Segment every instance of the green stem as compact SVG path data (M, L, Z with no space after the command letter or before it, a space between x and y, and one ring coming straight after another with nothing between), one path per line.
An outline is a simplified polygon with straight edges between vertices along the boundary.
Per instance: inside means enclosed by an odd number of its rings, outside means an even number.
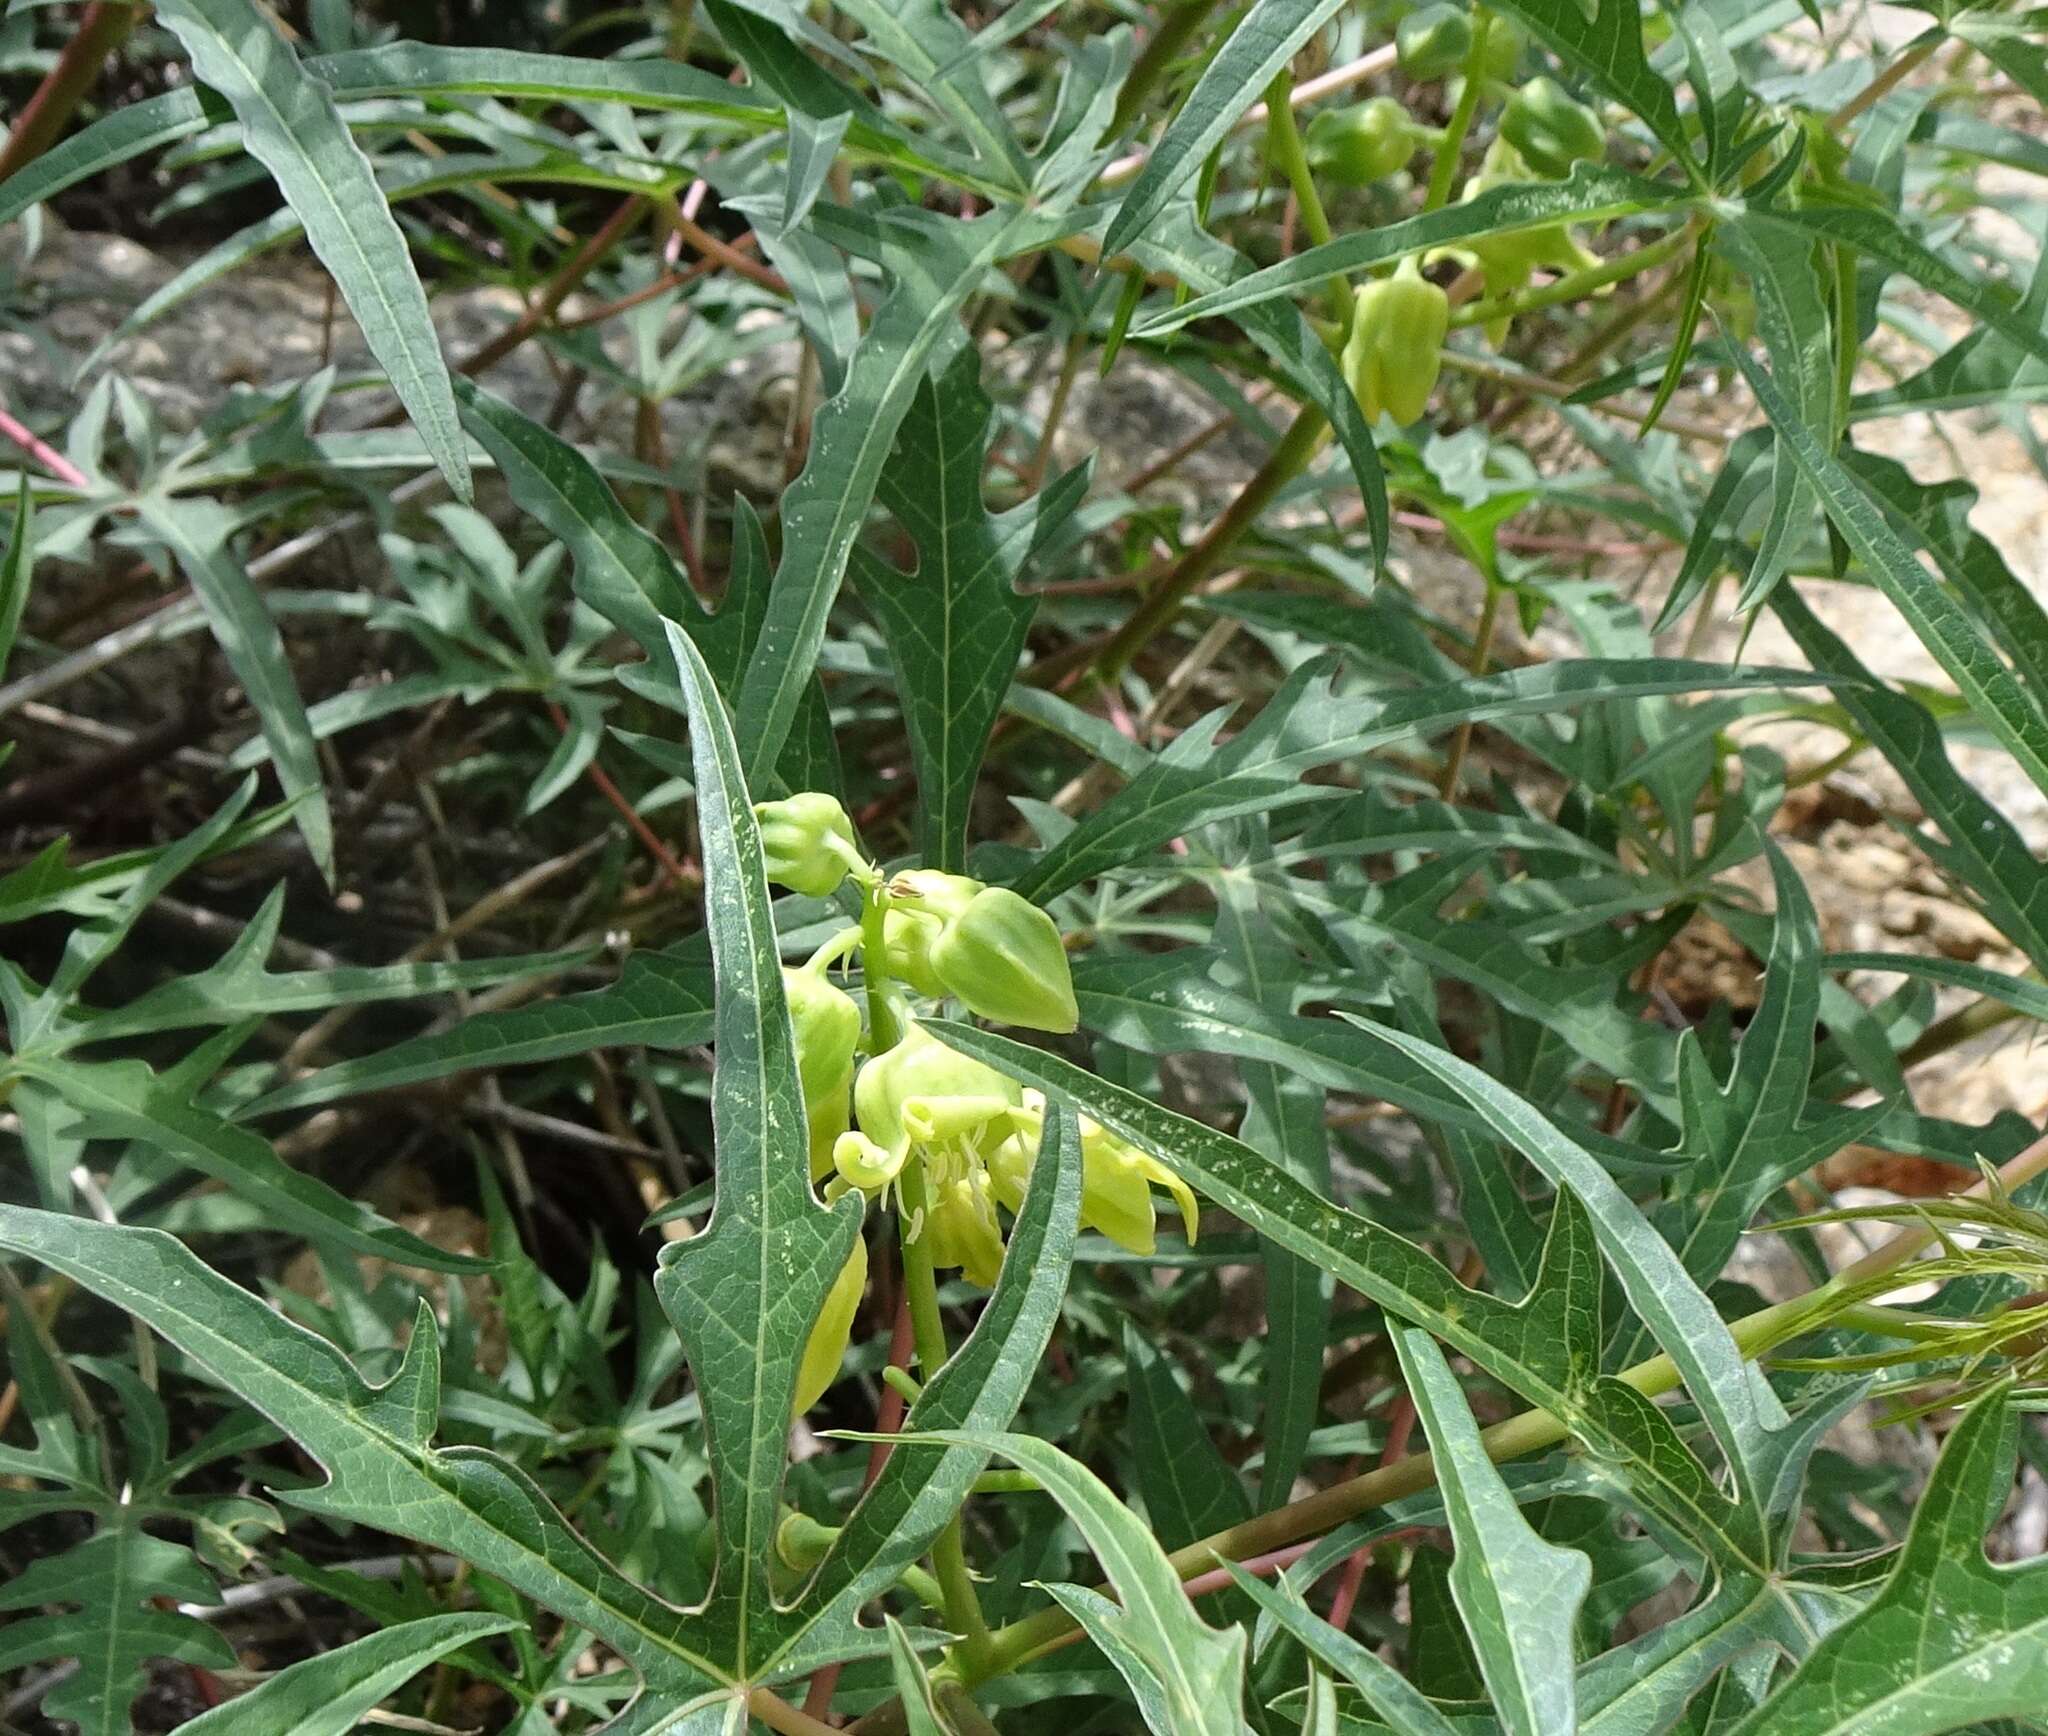
M878 876L865 886L860 943L863 985L866 993L871 1054L880 1055L897 1045L902 1035L887 964L885 921L889 902L885 882Z
M931 1249L927 1197L921 1163L914 1159L905 1165L897 1181L903 1208L901 1215L903 1274L916 1351L924 1381L928 1383L949 1356ZM932 1565L943 1594L947 1623L963 1637L956 1649L963 1670L977 1668L990 1637L965 1556L962 1513L957 1511L932 1547Z
M927 1223L928 1203L921 1163L913 1159L903 1167L897 1182L902 1209L899 1219L904 1286L922 1380L928 1383L949 1356ZM889 901L886 881L878 874L867 883L862 920L862 969L868 1004L870 1040L875 1053L883 1053L902 1039L886 957L885 924ZM932 1547L932 1565L943 1594L947 1622L961 1637L962 1663L978 1660L989 1634L965 1556L962 1513L957 1512Z
M1455 183L1465 141L1475 117L1484 82L1484 54L1492 16L1483 8L1475 8L1470 42L1465 62L1461 91L1441 144L1437 148L1423 207L1424 215L1447 204Z
M1140 112L1149 95L1216 6L1220 0L1184 0L1163 16L1124 80L1108 131L1111 136L1120 136Z
M1488 578L1481 614L1475 632L1470 669L1474 677L1486 674L1498 623L1503 586ZM1439 790L1444 799L1449 800L1456 792L1472 738L1473 724L1469 717L1460 723L1442 774Z
M1173 616L1187 596L1222 565L1223 560L1279 492L1307 466L1325 437L1328 425L1320 409L1304 405L1265 463L1205 535L1147 595L1095 660L1096 673L1113 682L1157 631Z
M1642 247L1545 284L1495 298L1468 303L1452 312L1452 328L1482 325L1498 318L1512 317L1580 300L1593 292L1661 265L1690 243L1694 231L1686 226Z
M1284 174L1295 197L1302 223L1313 245L1322 246L1331 241L1333 233L1304 152L1291 105L1292 78L1284 69L1268 86L1265 98L1268 112L1267 135L1270 152ZM1347 287L1341 275L1327 279L1322 290L1329 314L1341 327L1349 324L1350 302Z

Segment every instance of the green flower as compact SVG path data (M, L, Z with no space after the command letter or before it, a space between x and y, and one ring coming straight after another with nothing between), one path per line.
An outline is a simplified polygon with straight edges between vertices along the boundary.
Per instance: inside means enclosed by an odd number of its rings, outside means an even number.
M859 1005L827 979L822 969L807 967L782 971L785 995L791 1018L809 1134L812 1179L821 1179L831 1171L833 1142L847 1130L856 1051L863 1028Z
M800 1361L793 1415L800 1415L809 1409L837 1377L849 1344L852 1325L868 1276L868 1255L864 1239L856 1238L847 1260L827 1294Z
M1449 325L1449 303L1445 290L1421 277L1416 260L1411 255L1392 277L1375 280L1356 289L1350 333L1340 359L1341 369L1369 423L1385 412L1404 427L1423 415L1440 373L1442 347Z
M893 1184L914 1151L926 1156L944 1147L976 1148L1001 1141L1011 1131L1011 1114L1022 1101L1021 1088L996 1070L945 1047L912 1020L899 1044L861 1067L854 1086L854 1107L859 1130L842 1135L834 1146L834 1164L845 1183L872 1195Z
M1191 1187L1167 1165L1084 1116L1080 1119L1083 1171L1080 1225L1100 1232L1132 1252L1147 1256L1155 1250L1156 1203L1150 1189L1164 1187L1177 1204L1190 1245L1198 1238L1199 1206ZM995 1196L1012 1214L1021 1209L1042 1131L1043 1096L1026 1090L1017 1133L990 1156L989 1173Z

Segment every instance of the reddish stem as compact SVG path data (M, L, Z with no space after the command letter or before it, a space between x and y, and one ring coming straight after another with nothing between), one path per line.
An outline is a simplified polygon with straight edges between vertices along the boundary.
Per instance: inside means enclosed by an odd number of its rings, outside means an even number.
M91 480L66 458L46 443L4 409L0 407L0 435L44 467L57 480L72 488L87 492L91 487Z
M1330 1607L1328 1618L1331 1625L1341 1631L1347 1631L1372 1553L1372 1545L1366 1545L1353 1552L1346 1562ZM1390 1408L1388 1433L1380 1460L1382 1468L1405 1456L1416 1419L1416 1412L1412 1397L1404 1391L1397 1396Z
M594 760L587 769L589 779L623 817L673 886L684 886L693 877L648 824L631 802ZM566 715L558 704L550 699L548 709L559 730L566 735L569 727Z
M73 37L21 112L0 154L0 182L6 179L49 149L93 86L106 62L140 20L144 6L97 3L89 5Z

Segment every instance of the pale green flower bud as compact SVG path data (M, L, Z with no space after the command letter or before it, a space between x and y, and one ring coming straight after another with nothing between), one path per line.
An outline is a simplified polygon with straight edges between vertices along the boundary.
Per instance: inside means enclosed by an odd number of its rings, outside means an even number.
M886 964L891 976L916 992L936 999L944 996L945 990L931 963L930 949L944 928L941 920L934 915L891 907L884 916L884 947Z
M908 910L937 918L942 924L955 920L984 889L984 883L966 876L925 869L901 871L891 879L888 890L892 900Z
M852 865L862 860L850 818L835 797L821 792L803 792L784 799L756 804L754 810L759 827L768 879L804 896L823 898L837 890Z
M862 1020L858 1005L818 969L783 969L783 982L792 1025L809 1134L810 1168L814 1181L831 1173L834 1141L850 1126L849 1103Z
M1058 1033L1070 1032L1078 1026L1078 1012L1068 960L1057 928L1050 915L1011 890L991 887L977 893L931 945L931 962L946 990L979 1016L998 1022Z

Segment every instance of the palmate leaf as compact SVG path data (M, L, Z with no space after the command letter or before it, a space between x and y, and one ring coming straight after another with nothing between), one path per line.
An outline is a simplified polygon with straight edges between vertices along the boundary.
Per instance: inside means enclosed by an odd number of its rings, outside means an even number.
M217 1181L258 1209L268 1226L301 1235L318 1244L427 1269L467 1272L485 1270L485 1262L439 1249L279 1158L270 1142L191 1100L189 1082L176 1075L160 1077L139 1059L92 1063L39 1053L13 1058L10 1068L45 1088L80 1118L73 1132L85 1137L136 1140Z
M2006 938L2021 949L2037 969L2048 971L2048 884L2032 852L2011 821L1954 768L1936 720L1916 701L1873 680L1846 645L1813 613L1792 585L1785 585L1772 598L1772 609L1807 659L1821 672L1865 679L1837 690L1837 701L1901 776L1922 810L1940 829L1939 836L1916 831L1915 841L1978 900Z
M410 1038L363 1056L338 1062L267 1094L242 1112L247 1117L307 1107L366 1092L401 1087L464 1072L549 1061L611 1047L687 1048L710 1041L713 1031L711 977L705 963L667 951L637 951L629 955L617 982L577 995L472 1015L445 1030Z
M774 1539L799 1359L826 1297L860 1232L861 1200L849 1194L828 1210L813 1195L809 1173L808 1132L760 842L731 726L701 653L673 626L668 638L688 711L716 993L712 1111L716 1152L714 1213L700 1235L665 1247L654 1285L686 1350L700 1397L712 1470L716 1548L713 1590L697 1629L730 1670L744 1680L760 1657L755 1633L774 1624Z
M235 1650L211 1626L153 1601L218 1604L219 1589L187 1549L144 1532L140 1515L131 1511L65 1552L33 1559L0 1588L0 1611L33 1610L45 1605L76 1605L74 1610L30 1616L0 1628L0 1675L51 1659L76 1660L79 1667L49 1690L42 1708L52 1718L76 1722L81 1736L126 1736L134 1728L129 1708L144 1689L149 1661L163 1657L216 1669L235 1667Z
M301 63L300 70L345 100L398 96L476 95L575 102L618 102L659 111L690 113L764 131L782 125L780 108L755 93L694 67L666 59L596 59L495 49L439 47L401 42L318 57ZM234 111L212 90L188 87L126 105L69 137L11 177L0 191L0 224L82 181L156 148L177 142L224 120ZM911 167L921 161L916 154L857 128L854 136Z
M1923 485L1899 462L1846 447L1839 454L1843 464L1884 508L1896 527L1929 555L2010 663L2025 688L2038 699L2048 698L2048 610L2013 573L1996 544L1970 525L1970 514L1979 506L1979 490L1962 478Z
M982 481L993 405L979 385L979 355L970 347L937 377L924 381L899 430L895 455L878 480L877 497L909 534L918 552L914 571L901 572L865 549L855 548L851 567L859 593L880 623L893 662L919 790L920 861L945 871L963 872L971 798L987 744L1036 607L1015 585L1047 540L1063 527L1089 483L1088 463L1058 479L1033 499L997 516L984 506Z
M1119 253L1146 230L1173 196L1198 174L1204 161L1311 35L1338 10L1342 0L1257 0L1243 13L1152 150L1109 225L1104 240L1105 253Z
M1627 1080L1653 1105L1670 1107L1676 1047L1671 1032L1643 1021L1625 989L1628 973L1659 951L1684 923L1680 912L1641 924L1624 938L1606 934L1591 957L1559 956L1556 946L1522 939L1508 922L1492 917L1439 915L1471 873L1470 859L1448 855L1362 893L1333 896L1303 884L1292 891L1299 906L1331 923L1341 944L1359 956L1377 942L1390 941L1435 971L1469 983L1503 1007L1558 1033L1577 1057L1613 1078ZM1628 895L1656 905L1668 902L1668 893L1623 880Z
M865 48L893 63L911 87L938 108L972 146L985 174L1019 192L1027 185L1027 163L1015 131L988 90L966 26L937 0L889 0L835 0L835 8L858 21L866 35Z
M1811 245L1785 245L1782 236L1729 221L1715 226L1715 246L1752 287L1759 333L1770 357L1773 374L1806 422L1830 449L1835 443L1835 392L1830 317L1822 298ZM1777 584L1799 548L1798 539L1810 534L1813 486L1784 441L1771 448L1771 492L1767 520L1737 603L1740 610L1750 609Z
M1892 415L1916 409L1932 410L1962 408L1980 404L2038 400L2048 389L2048 367L1990 326L1977 326L1919 371L1894 386L1859 394L1850 401L1851 419ZM2040 330L2048 325L2048 248L2038 252L2032 278L2014 315Z
M464 378L456 383L465 425L496 462L519 506L569 548L577 596L633 638L649 659L648 683L635 689L671 709L681 709L681 679L668 644L671 623L695 641L727 700L735 700L758 647L767 606L765 542L753 510L742 502L735 511L733 567L724 603L715 615L705 613L667 549L631 518L590 460L551 430ZM808 674L798 693L794 728L777 768L793 788L836 788L836 756L819 686Z
M483 1613L453 1613L405 1622L287 1666L250 1691L180 1726L191 1736L349 1736L378 1704L420 1671L459 1648L519 1627L513 1618Z
M1984 1557L1984 1532L2005 1504L2015 1468L2017 1420L2003 1384L1974 1402L1946 1442L1893 1570L1869 1606L1823 1638L1783 1687L1738 1726L1733 1736L1929 1736L2006 1717L2036 1718L2048 1693L2048 1564L1996 1567Z
M1829 517L1870 576L1952 678L1977 717L2043 790L2048 790L2048 709L2022 686L1956 600L1935 582L1866 487L1824 445L1744 347L1732 351L1776 434L1780 450L1789 452L1818 496Z
M538 955L443 962L425 961L387 966L338 966L287 972L271 972L264 963L277 939L286 889L278 886L214 966L166 981L120 1008L93 1015L67 1035L67 1040L97 1043L156 1031L235 1023L245 1019L484 988L577 965L593 956L592 948Z
M1886 1111L1883 1104L1859 1108L1810 1105L1816 1027L1822 1015L1819 920L1806 886L1779 848L1765 841L1777 905L1759 1005L1746 1027L1726 1082L1719 1081L1692 1032L1681 1034L1678 1051L1679 1140L1673 1151L1689 1164L1674 1180L1675 1198L1649 1214L1692 1276L1704 1284L1720 1273L1744 1231L1772 1192L1865 1134Z
M1503 1089L1431 1045L1382 1028L1378 1034L1431 1070L1561 1186L1537 1283L1517 1304L1465 1287L1425 1251L1383 1226L1321 1198L1244 1144L1072 1063L987 1031L933 1020L928 1027L947 1044L1067 1103L1159 1158L1258 1233L1312 1261L1401 1320L1421 1326L1569 1427L1611 1474L1617 1490L1665 1535L1713 1560L1718 1571L1743 1591L1739 1606L1771 1615L1769 1587L1783 1539L1780 1526L1798 1485L1793 1472L1821 1423L1782 1424L1775 1401L1736 1355L1718 1316L1604 1171L1579 1147ZM1683 1376L1708 1388L1701 1402L1744 1457L1735 1493L1724 1491L1677 1435L1667 1415L1630 1385L1598 1374L1602 1277L1593 1224L1578 1199L1581 1181L1608 1217L1601 1239L1614 1250L1627 1293L1651 1321Z
M1591 1579L1591 1564L1582 1553L1548 1543L1532 1529L1489 1457L1462 1394L1442 1354L1425 1333L1403 1328L1391 1335L1406 1383L1432 1448L1456 1549L1450 1585L1504 1730L1514 1736L1545 1736L1577 1727L1573 1626Z
M325 1486L290 1493L292 1505L452 1552L589 1632L629 1661L654 1693L685 1699L720 1686L725 1674L697 1648L701 1633L688 1612L672 1607L630 1581L572 1531L531 1478L491 1452L429 1445L440 1406L440 1349L434 1317L422 1302L400 1371L382 1387L371 1388L336 1346L285 1319L261 1300L215 1273L167 1234L20 1208L0 1206L0 1246L66 1275L155 1330L226 1387L268 1417L327 1471Z
M1649 63L1644 46L1642 13L1632 0L1598 0L1590 7L1575 0L1501 0L1501 10L1521 22L1571 68L1583 74L1595 87L1637 116L1686 172L1698 179L1700 171L1693 158L1693 145L1670 85Z
M241 123L244 147L268 169L284 196L305 224L308 242L327 268L457 498L468 500L471 490L467 452L431 313L404 238L376 183L373 171L340 117L332 88L306 70L270 20L249 0L165 0L156 13L186 49L198 78L228 100Z
M1298 1641L1308 1652L1353 1686L1396 1736L1458 1736L1457 1728L1424 1694L1374 1651L1313 1613L1290 1583L1270 1587L1229 1562L1226 1566L1239 1587L1281 1629Z
M1005 256L1027 221L1021 213L1000 209L970 223L877 220L870 239L894 285L848 362L841 388L816 412L805 468L785 492L781 504L782 546L753 660L739 686L736 714L748 775L757 780L774 770L812 680L831 609L899 428L920 387L932 352L990 266Z
M1092 1473L1051 1444L1025 1435L988 1431L935 1431L901 1436L904 1444L931 1443L961 1446L998 1454L1032 1475L1072 1521L1098 1559L1119 1601L1073 1584L1046 1587L1111 1659L1128 1684L1149 1727L1159 1736L1243 1736L1242 1695L1247 1636L1243 1628L1213 1629L1198 1618L1154 1533Z

